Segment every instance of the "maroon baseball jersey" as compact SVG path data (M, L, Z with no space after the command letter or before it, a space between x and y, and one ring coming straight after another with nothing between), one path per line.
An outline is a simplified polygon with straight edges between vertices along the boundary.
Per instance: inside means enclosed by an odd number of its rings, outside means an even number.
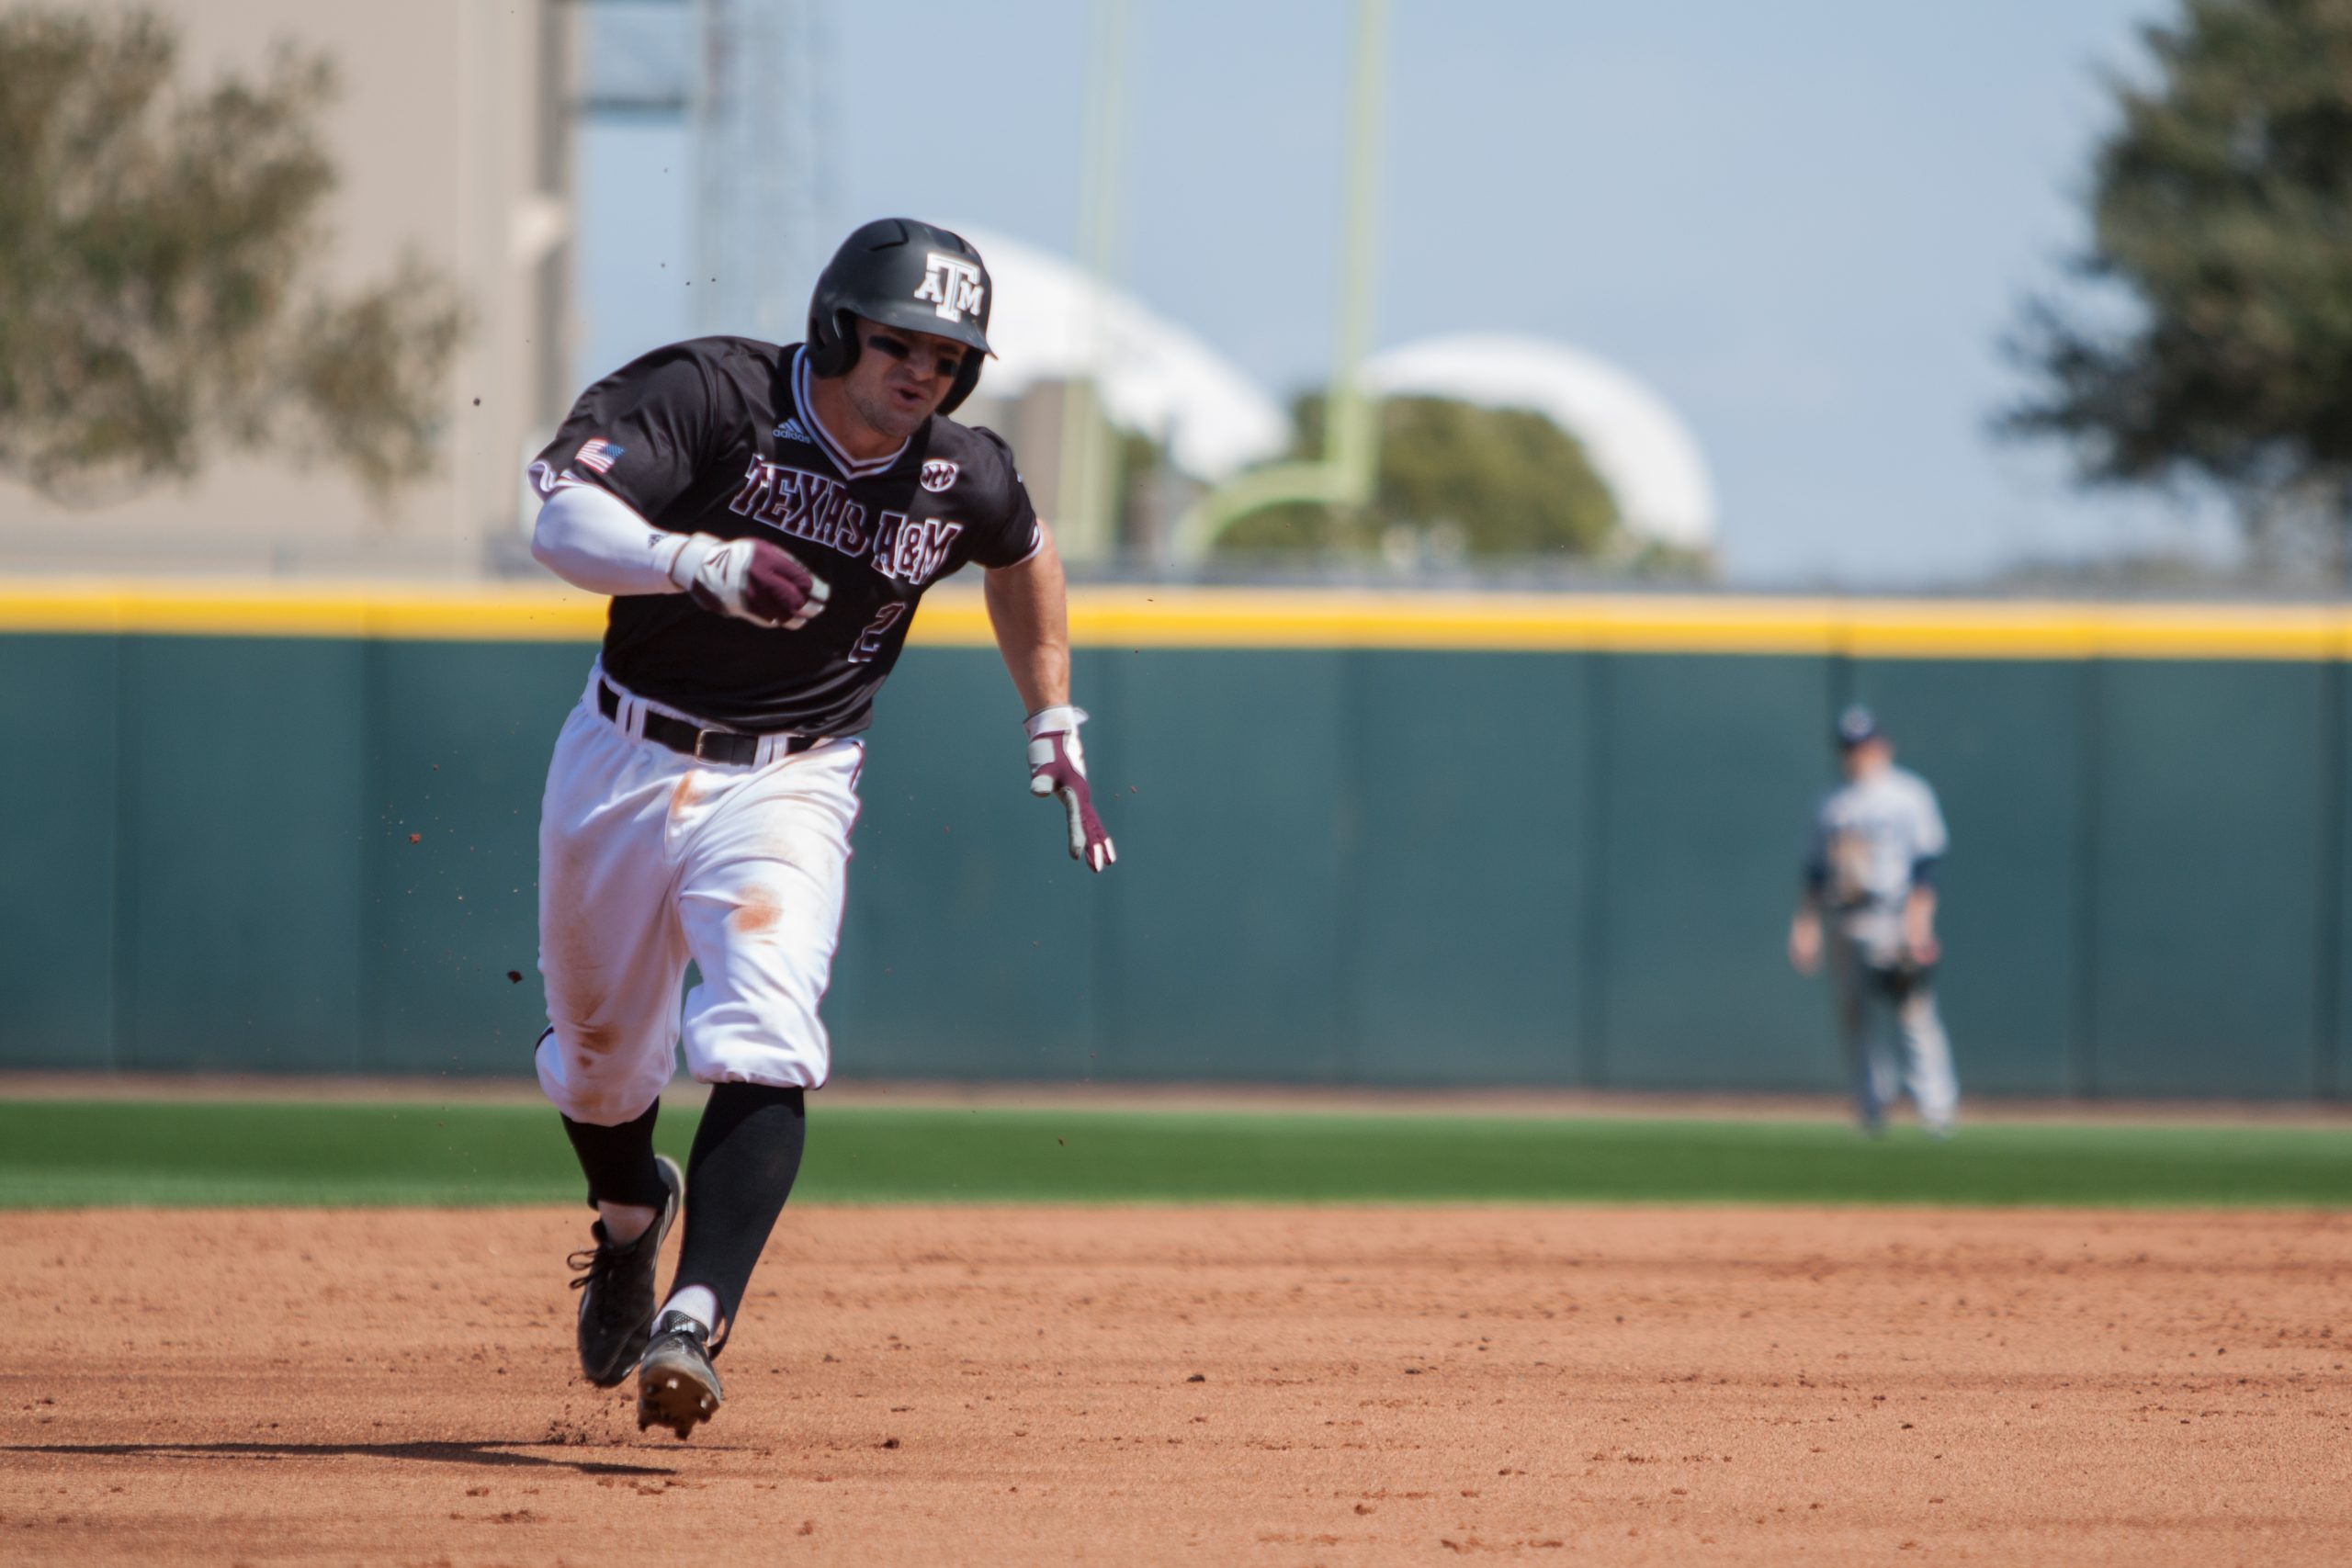
M542 496L568 482L594 485L615 494L661 531L765 538L789 551L831 588L825 612L800 630L770 629L699 608L686 593L615 597L603 643L603 668L629 691L707 722L746 731L840 736L860 732L870 723L872 700L897 660L923 590L971 561L992 568L1020 563L1040 547L1041 529L1006 442L993 433L933 415L897 453L866 461L850 459L809 412L808 361L800 347L713 336L673 344L645 355L588 389L528 472Z

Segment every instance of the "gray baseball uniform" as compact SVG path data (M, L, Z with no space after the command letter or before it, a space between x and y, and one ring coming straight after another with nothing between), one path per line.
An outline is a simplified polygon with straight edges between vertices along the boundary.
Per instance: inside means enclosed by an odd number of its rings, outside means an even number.
M1909 963L1904 938L1904 912L1914 888L1928 882L1949 840L1933 790L1918 775L1891 765L1828 792L1816 809L1806 875L1820 900L1827 931L1829 964L1860 1119L1874 1131L1896 1095L1898 1042L1903 1058L1900 1076L1928 1130L1947 1133L1956 1118L1958 1092L1948 1040L1935 1008L1931 967Z

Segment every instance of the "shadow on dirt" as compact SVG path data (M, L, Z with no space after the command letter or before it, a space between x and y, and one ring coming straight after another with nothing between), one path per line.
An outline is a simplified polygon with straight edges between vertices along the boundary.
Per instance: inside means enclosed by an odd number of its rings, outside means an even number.
M188 1443L28 1444L0 1446L0 1452L49 1455L179 1459L266 1459L349 1457L494 1467L560 1468L589 1475L669 1476L678 1473L672 1468L555 1458L512 1450L566 1447L562 1444L534 1441L502 1442L487 1440L370 1443L269 1443L249 1442Z

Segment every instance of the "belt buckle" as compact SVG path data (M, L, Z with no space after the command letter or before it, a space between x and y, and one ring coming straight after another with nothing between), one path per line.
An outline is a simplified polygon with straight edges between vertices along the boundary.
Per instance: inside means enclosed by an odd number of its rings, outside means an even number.
M716 730L709 730L697 728L692 755L696 761L710 761L704 750L705 742L715 736L725 736L729 732Z

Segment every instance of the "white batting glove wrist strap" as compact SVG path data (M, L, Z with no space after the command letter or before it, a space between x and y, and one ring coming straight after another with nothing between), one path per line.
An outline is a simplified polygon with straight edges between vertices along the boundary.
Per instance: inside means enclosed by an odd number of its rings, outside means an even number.
M666 568L666 575L683 591L690 589L712 557L724 547L725 542L713 536L702 534L681 536L677 551Z
M1057 732L1075 734L1078 728L1089 716L1084 710L1074 705L1066 705L1046 708L1029 716L1025 723L1025 732L1033 739L1042 735Z
M1073 729L1062 732L1051 732L1030 740L1027 747L1027 761L1033 770L1046 768L1055 761L1056 744L1050 735L1059 733L1063 736L1060 748L1061 754L1081 778L1087 776L1083 749L1077 732ZM1053 786L1047 776L1033 773L1032 784L1033 793L1042 795L1052 792Z

